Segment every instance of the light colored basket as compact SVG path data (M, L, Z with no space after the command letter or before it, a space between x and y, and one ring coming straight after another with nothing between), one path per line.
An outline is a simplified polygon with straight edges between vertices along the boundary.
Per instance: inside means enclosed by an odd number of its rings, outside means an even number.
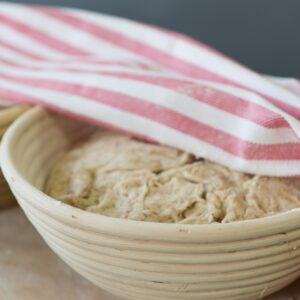
M265 218L228 224L198 225L165 224L135 221L106 217L81 210L62 203L44 194L42 190L48 175L54 163L76 139L83 137L94 130L91 126L50 113L40 108L34 108L19 118L9 129L3 140L1 159L4 173L19 203L30 220L51 248L69 265L92 282L104 289L123 298L140 300L167 299L227 300L248 299L257 299L270 294L284 287L299 277L300 273L300 209Z
M0 107L0 140L1 140L8 127L10 126L12 122L24 112L28 109L28 106L20 105L15 105L17 106L5 107ZM5 179L2 174L1 169L0 170L0 209L5 208L15 203L15 200L7 184Z

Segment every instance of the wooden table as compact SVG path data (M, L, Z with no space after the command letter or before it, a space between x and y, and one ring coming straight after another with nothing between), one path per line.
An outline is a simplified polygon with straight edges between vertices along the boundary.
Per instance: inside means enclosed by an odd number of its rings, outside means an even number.
M96 300L121 300L112 296L91 284L71 269L58 258L48 247L32 226L18 207L14 207L6 210L0 211L0 300ZM270 300L300 300L300 279L290 287L266 299Z

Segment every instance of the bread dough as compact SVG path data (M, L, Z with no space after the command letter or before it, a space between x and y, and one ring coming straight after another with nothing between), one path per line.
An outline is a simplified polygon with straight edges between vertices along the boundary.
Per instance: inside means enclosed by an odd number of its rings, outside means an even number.
M213 223L218 222L223 223L258 218L289 210L300 206L300 180L294 179L283 179L250 175L238 172L208 161L196 159L193 155L173 148L145 143L115 132L104 130L99 130L88 139L71 149L54 167L49 177L46 187L46 193L55 198L73 206L92 212L108 216L136 220L157 222L194 224Z

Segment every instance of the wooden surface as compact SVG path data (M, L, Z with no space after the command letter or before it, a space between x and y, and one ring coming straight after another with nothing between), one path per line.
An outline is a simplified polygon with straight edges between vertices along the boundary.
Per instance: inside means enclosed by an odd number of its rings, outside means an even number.
M10 209L0 211L0 300L63 300L67 299L78 300L119 300L91 284L73 271L58 258L47 246L17 206ZM266 299L270 300L300 300L300 279L290 287Z

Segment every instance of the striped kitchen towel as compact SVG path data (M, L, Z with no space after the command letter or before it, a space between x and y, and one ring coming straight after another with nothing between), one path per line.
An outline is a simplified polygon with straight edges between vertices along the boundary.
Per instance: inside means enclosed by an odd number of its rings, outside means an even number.
M194 154L236 169L250 173L278 176L300 176L300 82L295 79L281 80L260 75L201 43L181 34L116 17L73 9L63 9L2 3L0 9L0 97L12 103L34 103L103 126L126 132L138 137L176 147Z

